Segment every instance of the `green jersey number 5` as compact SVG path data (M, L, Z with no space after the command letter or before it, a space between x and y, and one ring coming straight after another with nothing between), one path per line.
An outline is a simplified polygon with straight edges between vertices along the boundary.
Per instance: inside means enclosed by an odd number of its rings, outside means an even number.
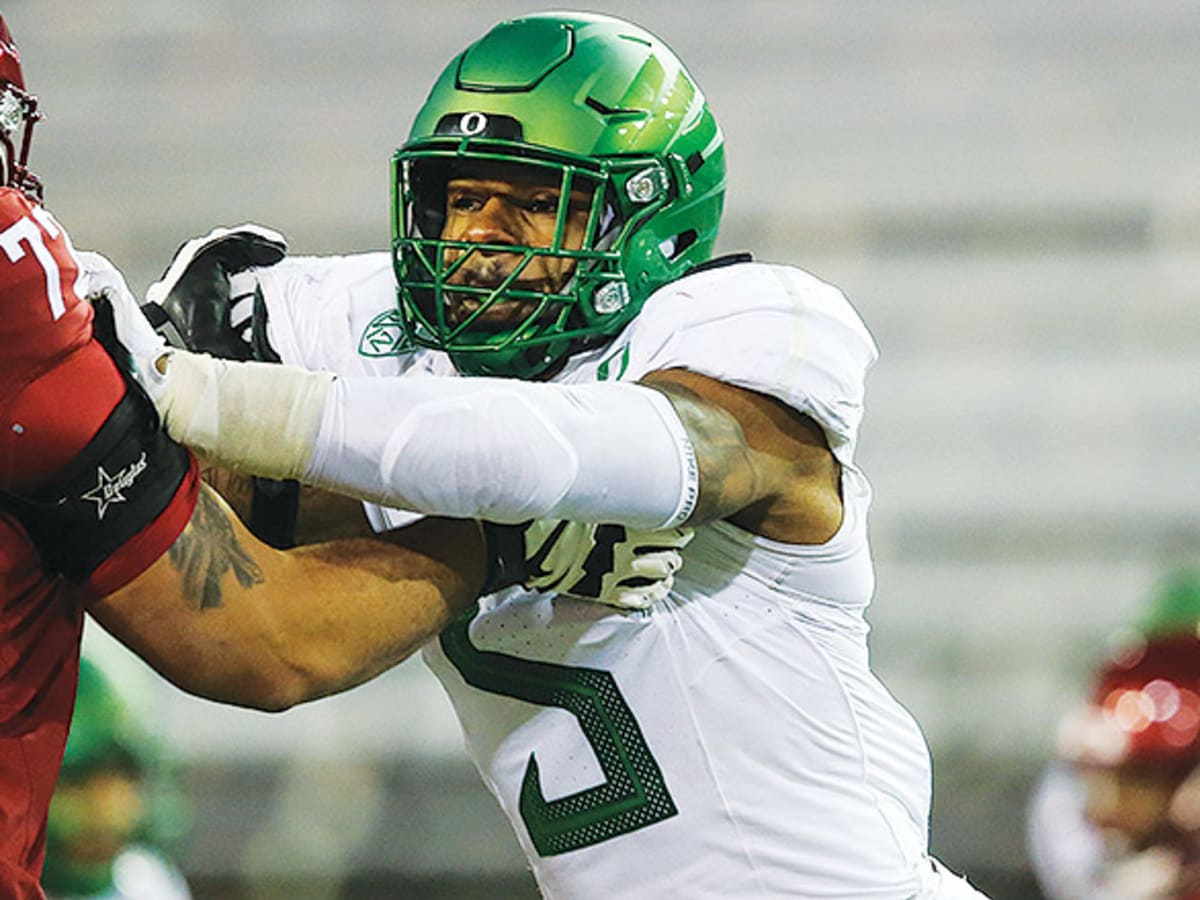
M541 706L561 708L575 716L600 765L605 781L593 787L549 802L542 793L536 752L530 752L519 796L519 813L540 856L551 856L594 845L674 816L678 812L657 764L613 676L607 671L528 660L475 648L468 637L469 616L463 616L442 633L440 641L443 651L468 684L482 690L511 697Z

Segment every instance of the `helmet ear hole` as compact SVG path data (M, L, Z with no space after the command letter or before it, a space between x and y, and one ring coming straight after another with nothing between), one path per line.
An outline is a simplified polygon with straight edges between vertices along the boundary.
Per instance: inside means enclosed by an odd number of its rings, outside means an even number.
M423 160L412 166L410 188L413 199L413 226L421 236L434 239L440 237L445 221L445 201L446 187L449 180L449 164L440 160Z
M692 246L697 242L699 236L697 231L693 229L688 229L663 241L659 245L660 251L668 262L673 262L681 256Z

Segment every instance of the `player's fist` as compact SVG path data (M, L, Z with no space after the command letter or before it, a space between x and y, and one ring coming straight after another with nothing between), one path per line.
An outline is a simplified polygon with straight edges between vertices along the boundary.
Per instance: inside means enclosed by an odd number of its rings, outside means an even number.
M683 562L681 551L694 537L692 529L679 528L650 532L609 524L605 525L539 520L531 524L525 541L532 555L536 548L538 566L525 581L526 587L565 595L628 610L643 610L666 597Z
M516 584L628 610L644 610L668 595L683 561L681 551L693 539L693 530L680 528L654 532L634 530L618 525L601 525L553 520L538 520L518 526L483 524L488 539L491 570L485 592Z
M161 379L155 366L156 361L169 350L163 338L151 327L120 272L101 254L89 251L76 251L89 277L88 291L94 310L93 328L97 339L122 369L145 388L157 404L161 394Z
M284 258L287 248L285 239L278 232L251 223L229 228L219 227L201 237L191 239L181 246L161 279L153 283L147 291L145 311L155 327L172 345L222 358L241 360L279 361L266 340L265 309L254 282L244 296L237 296L234 287L234 277L253 268L273 265Z

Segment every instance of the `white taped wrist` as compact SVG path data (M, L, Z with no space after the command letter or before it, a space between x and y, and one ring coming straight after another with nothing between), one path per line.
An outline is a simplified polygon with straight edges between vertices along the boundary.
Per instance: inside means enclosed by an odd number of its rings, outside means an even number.
M169 435L218 464L237 471L277 478L295 478L306 469L315 443L329 386L336 378L331 374L268 364L222 360L203 354L172 350L157 362L166 369L151 376L156 382L156 400Z

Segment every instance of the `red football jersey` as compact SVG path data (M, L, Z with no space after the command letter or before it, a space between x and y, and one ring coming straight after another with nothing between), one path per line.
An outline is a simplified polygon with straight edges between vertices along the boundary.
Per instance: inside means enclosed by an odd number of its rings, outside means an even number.
M74 702L83 607L90 598L110 593L135 578L169 548L190 518L199 485L194 464L165 510L121 547L82 585L47 576L27 535L16 521L0 512L0 897L38 898L48 805L57 777ZM92 339L92 308L75 292L79 269L65 232L45 210L14 189L0 188L0 427L0 488L20 494L44 486L85 448L125 393L125 382L106 352Z

